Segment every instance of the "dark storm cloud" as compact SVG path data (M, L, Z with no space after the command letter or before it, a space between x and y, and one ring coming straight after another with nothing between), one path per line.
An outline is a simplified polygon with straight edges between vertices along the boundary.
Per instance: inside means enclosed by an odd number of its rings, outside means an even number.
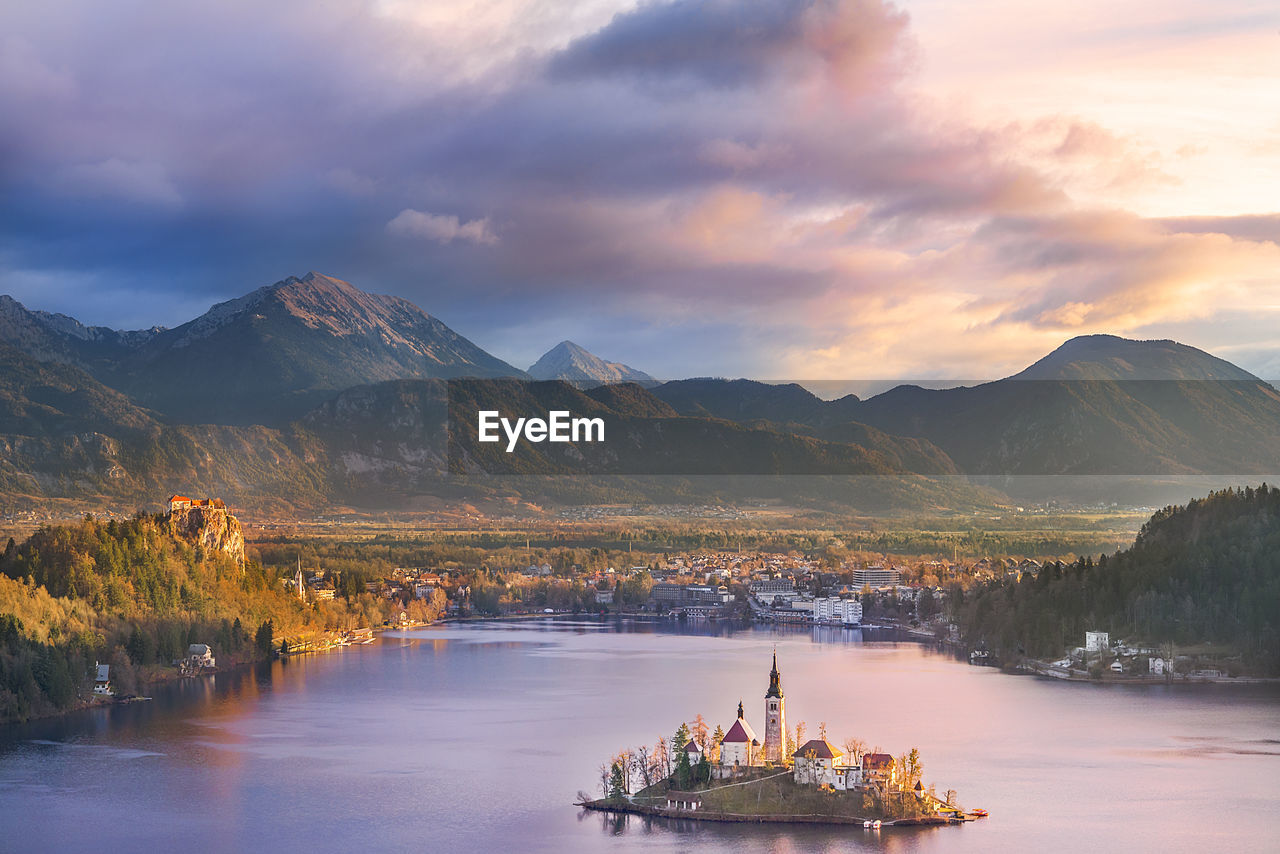
M719 86L739 86L757 82L766 74L777 71L776 64L803 34L803 14L813 4L807 0L781 0L743 3L712 0L708 2L681 2L646 5L619 15L604 29L575 41L550 63L553 76L595 79L603 76L624 75L655 79L689 77Z

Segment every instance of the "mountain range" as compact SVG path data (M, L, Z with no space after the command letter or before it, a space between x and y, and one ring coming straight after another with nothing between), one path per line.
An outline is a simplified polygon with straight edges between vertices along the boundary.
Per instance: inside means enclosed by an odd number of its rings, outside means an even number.
M366 293L339 279L312 272L300 278L292 277L214 306L202 316L175 328L121 333L85 326L65 316L26 311L10 298L0 309L0 340L13 342L31 355L75 364L101 382L128 394L134 401L176 421L190 423L282 425L299 417L336 392L357 385L396 379L423 378L526 376L521 371L490 354L412 304L400 298Z
M1271 474L1280 471L1280 394L1271 385L1232 364L1191 347L1170 341L1134 341L1105 334L1074 338L1018 374L988 383L944 389L902 385L863 401L852 395L826 402L797 385L773 385L743 380L690 380L666 383L654 391L683 415L709 415L747 423L770 422L833 441L859 441L850 424L860 431L870 427L899 438L926 439L967 475L1214 475Z
M1280 473L1280 395L1270 385L1222 359L1172 341L1135 341L1103 335L1074 338L1018 374L989 383L939 390L905 385L864 400L853 395L825 401L800 386L713 378L657 383L640 370L602 359L565 340L524 373L401 298L369 294L335 278L312 273L252 291L176 328L123 332L83 325L71 317L28 310L7 296L0 304L0 503L94 496L142 502L172 490L218 494L245 504L321 507L341 503L380 508L422 496L527 491L529 483L510 475L591 475L615 479L606 487L541 479L539 489L601 501L656 494L704 495L722 489L728 474L760 491L898 508L989 507L1003 499L960 475L1235 475ZM605 443L522 444L514 455L477 441L473 417L481 407L518 417L560 408L606 421ZM812 475L857 476L839 484Z

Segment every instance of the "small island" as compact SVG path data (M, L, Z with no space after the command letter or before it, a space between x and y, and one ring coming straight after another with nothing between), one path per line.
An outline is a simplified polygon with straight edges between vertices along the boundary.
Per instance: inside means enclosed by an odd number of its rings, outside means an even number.
M916 748L898 758L851 737L840 750L828 740L825 723L820 725L818 737L806 740L804 722L789 731L775 650L765 702L764 738L762 743L746 719L742 701L738 703L736 718L727 731L718 725L712 734L700 713L691 724L682 722L670 741L660 736L655 746L624 750L600 767L601 799L580 792L578 805L590 810L720 822L837 824L867 827L955 824L987 815L984 810L963 811L951 789L941 796L923 782L923 766Z

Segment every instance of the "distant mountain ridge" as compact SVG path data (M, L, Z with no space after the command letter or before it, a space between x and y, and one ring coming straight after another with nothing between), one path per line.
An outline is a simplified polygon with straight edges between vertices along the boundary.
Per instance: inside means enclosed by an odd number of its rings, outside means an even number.
M1218 381L1258 381L1258 377L1226 361L1198 349L1169 340L1131 340L1112 335L1088 335L1070 339L1052 352L1009 379L1014 380L1105 380L1128 381L1209 380Z
M1113 336L1088 336L1072 339L1018 375L980 385L938 390L903 385L864 401L856 410L857 419L894 435L927 438L945 451L965 473L986 475L1269 474L1280 472L1280 392L1250 373L1195 348L1168 341L1134 341Z
M385 380L414 378L526 376L523 372L492 355L404 299L362 292L345 281L313 272L299 278L294 276L214 306L202 316L172 329L154 329L144 333L118 333L82 325L68 317L26 311L12 299L0 306L0 329L33 357L76 363L100 381L127 394L137 402L183 423L280 424L289 422L344 388Z
M528 375L537 380L562 380L581 385L608 384L631 382L642 384L656 384L653 378L644 372L621 363L606 361L566 339L554 347L537 360L527 371Z
M0 340L42 361L84 364L117 358L142 345L165 329L157 326L148 330L119 331L104 327L86 326L75 319L63 314L27 309L10 295L0 295Z
M934 390L905 384L862 401L852 395L826 402L796 384L774 385L745 380L687 380L665 383L653 391L683 415L709 415L749 423L764 421L835 441L873 442L872 437L855 431L870 428L893 437L899 449L904 438L919 438L934 450L922 449L925 461L936 453L951 460L962 473L974 475L1273 474L1280 471L1280 392L1248 372L1195 348L1169 341L1135 341L1105 334L1073 338L1025 370L1006 379L970 386Z

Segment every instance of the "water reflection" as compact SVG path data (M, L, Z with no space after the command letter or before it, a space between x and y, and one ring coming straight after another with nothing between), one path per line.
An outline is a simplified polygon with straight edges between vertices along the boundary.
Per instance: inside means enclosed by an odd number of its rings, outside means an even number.
M1280 696L1274 687L1067 685L967 666L950 653L867 630L742 626L723 622L569 619L457 625L388 634L373 644L152 688L152 702L98 709L0 730L0 850L101 851L104 828L116 849L222 851L404 850L578 852L689 848L707 852L1085 850L1280 850L1274 806L1280 794ZM961 828L893 829L721 824L587 813L572 805L577 791L595 786L600 763L627 745L650 744L696 714L727 727L741 698L759 730L769 654L777 646L791 721L807 720L810 733L824 720L835 739L852 734L897 753L919 746L928 780L960 791L962 804L990 808L993 818Z

